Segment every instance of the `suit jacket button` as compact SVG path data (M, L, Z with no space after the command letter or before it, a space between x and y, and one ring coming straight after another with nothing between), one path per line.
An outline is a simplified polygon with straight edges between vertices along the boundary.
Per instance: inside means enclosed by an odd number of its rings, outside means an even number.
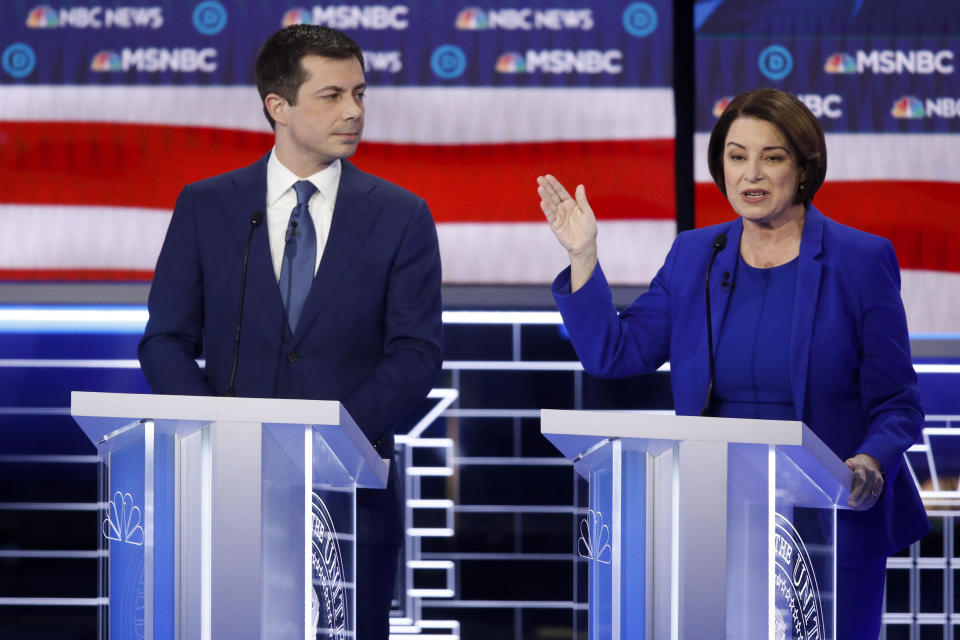
M297 362L299 358L298 354L294 351L289 354L287 358L288 362L293 363Z

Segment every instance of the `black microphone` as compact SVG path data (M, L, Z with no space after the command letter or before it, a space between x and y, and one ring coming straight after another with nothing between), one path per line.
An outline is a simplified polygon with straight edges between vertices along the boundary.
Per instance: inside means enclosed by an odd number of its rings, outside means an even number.
M250 227L242 263L241 276L241 282L236 327L234 341L234 349L232 367L229 383L226 396L235 396L235 380L237 372L242 315L245 292L245 286L248 260L251 243L254 230L262 223L264 215L263 210L255 210L251 216L249 221Z
M727 236L721 233L716 236L712 242L713 251L707 267L705 292L707 331L707 343L709 360L710 378L705 403L700 415L705 416L710 415L709 411L712 398L712 393L715 377L715 359L713 347L712 322L710 295L710 275L714 261L718 253L724 249L727 243ZM725 271L724 278L724 283L730 273Z

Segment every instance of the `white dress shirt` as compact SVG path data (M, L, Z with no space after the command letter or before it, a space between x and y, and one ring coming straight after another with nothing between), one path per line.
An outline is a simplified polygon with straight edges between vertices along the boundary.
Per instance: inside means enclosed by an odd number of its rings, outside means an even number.
M279 282L286 237L286 232L290 216L297 203L297 197L293 185L302 179L286 168L278 159L273 149L268 160L267 170L266 219L269 243L276 280ZM318 267L328 238L341 174L341 164L338 158L325 169L306 178L319 189L309 199L308 208L316 231L317 243L317 251L314 274Z

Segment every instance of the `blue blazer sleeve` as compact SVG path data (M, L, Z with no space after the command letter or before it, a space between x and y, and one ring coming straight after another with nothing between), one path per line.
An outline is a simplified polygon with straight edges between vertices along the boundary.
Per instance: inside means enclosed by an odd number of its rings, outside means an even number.
M893 247L886 239L877 245L876 258L868 263L875 267L862 280L864 294L861 324L862 346L863 353L860 374L861 401L866 415L867 429L866 435L857 452L869 454L880 462L889 479L899 471L903 453L920 438L924 416L921 408L916 375L912 363L905 313L900 294L900 273Z
M678 237L647 291L638 297L629 307L618 313L613 304L611 290L599 263L587 283L576 292L570 293L570 267L559 273L552 286L552 292L574 347L586 371L598 377L620 377L653 372L668 360L670 353L671 321L671 294L680 237Z

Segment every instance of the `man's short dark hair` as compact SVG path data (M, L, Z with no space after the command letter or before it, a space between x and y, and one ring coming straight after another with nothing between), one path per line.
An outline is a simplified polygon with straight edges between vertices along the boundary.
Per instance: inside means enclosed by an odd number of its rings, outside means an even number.
M727 196L723 168L723 156L727 133L732 123L740 117L755 118L769 122L782 132L788 143L803 177L793 203L808 203L823 183L826 173L827 157L824 133L818 120L801 100L790 94L778 89L762 88L740 94L731 101L714 126L708 145L708 164L711 175L723 194Z
M364 66L362 50L354 40L345 34L331 27L300 24L289 26L274 33L261 47L255 63L256 82L266 116L271 127L275 129L275 122L266 109L265 98L272 93L279 95L292 105L296 104L297 92L306 79L306 73L301 63L304 56L313 55L340 60L354 57Z

